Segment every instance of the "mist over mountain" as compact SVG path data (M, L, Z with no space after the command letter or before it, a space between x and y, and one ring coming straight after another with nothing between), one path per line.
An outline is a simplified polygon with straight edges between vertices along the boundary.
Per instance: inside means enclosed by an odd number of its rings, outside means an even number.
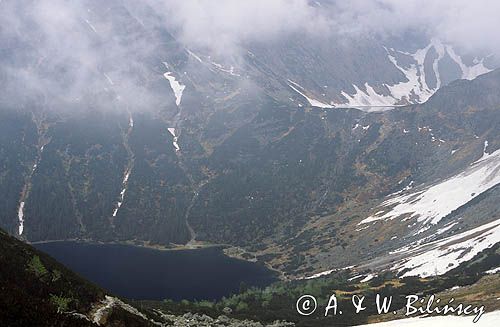
M382 46L413 54L419 49L424 49L432 38L455 48L452 52L435 47L427 57L438 56L444 69L451 71L447 80L463 77L475 77L477 73L464 72L463 67L446 67L458 65L475 66L474 57L490 69L497 66L493 55L498 53L496 32L498 23L494 15L497 4L491 1L470 2L466 1L447 2L385 1L374 2L356 1L347 3L339 1L255 1L243 4L225 0L215 7L210 1L150 1L139 4L133 1L112 1L105 4L94 1L74 1L3 1L0 15L4 23L0 33L3 42L2 71L4 90L22 99L43 94L72 103L76 102L85 94L91 94L110 86L134 110L143 110L160 105L161 92L156 91L150 76L162 69L161 62L186 49L219 59L222 65L245 66L247 51L265 49L263 61L271 65L285 65L282 77L310 87L310 77L321 87L325 84L339 84L338 89L323 102L345 103L341 91L353 96L353 84L369 94L364 83L370 84L378 94L386 95L387 91L379 89L381 81L391 84L404 79L399 69L390 63ZM274 62L285 51L293 58L309 59L295 61ZM454 52L465 55L461 63ZM436 88L435 82L429 81L429 90ZM409 60L405 58L400 65L404 69ZM385 58L378 63L377 52ZM320 89L310 91L321 97ZM424 65L425 53L418 65ZM305 72L296 70L306 66ZM108 102L100 107L111 107ZM390 54L397 59L401 55ZM104 97L98 101L110 101Z
M192 249L222 245L227 255L261 263L280 273L281 280L314 279L348 271L342 278L372 279L376 276L437 278L454 275L486 252L488 260L474 269L475 278L495 268L499 235L500 132L499 3L492 1L336 1L332 0L220 1L40 0L0 1L0 218L0 227L24 242L74 240L105 243L122 243L170 249Z

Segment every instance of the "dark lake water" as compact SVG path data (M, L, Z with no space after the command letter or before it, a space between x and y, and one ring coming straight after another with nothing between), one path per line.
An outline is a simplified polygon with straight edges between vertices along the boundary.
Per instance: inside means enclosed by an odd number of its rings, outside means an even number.
M148 299L161 300L169 298L174 300L189 299L218 299L238 291L242 282L249 286L255 286L264 287L277 280L276 274L265 267L257 264L227 257L220 248L211 248L191 250L165 251L125 245L108 245L73 242L52 242L34 245L38 249L47 253L77 273L114 294L132 299Z

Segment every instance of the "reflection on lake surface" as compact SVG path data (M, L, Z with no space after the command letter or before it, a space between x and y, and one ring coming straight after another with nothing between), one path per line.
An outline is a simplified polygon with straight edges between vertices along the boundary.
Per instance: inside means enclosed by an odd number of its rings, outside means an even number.
M164 251L127 245L78 243L80 242L55 242L36 244L35 247L47 253L77 273L114 294L132 299L147 299L162 300L167 298L177 300L186 299L190 300L217 299L238 291L242 282L249 286L255 286L264 287L277 280L276 274L265 267L258 264L235 259L225 256L220 248L210 248L191 250Z

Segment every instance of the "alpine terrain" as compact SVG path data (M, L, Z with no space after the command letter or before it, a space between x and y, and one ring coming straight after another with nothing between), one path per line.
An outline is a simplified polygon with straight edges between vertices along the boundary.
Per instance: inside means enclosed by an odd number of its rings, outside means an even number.
M445 293L452 280L459 280L478 295L486 284L498 293L498 245L500 238L500 67L497 55L481 48L470 50L439 35L411 29L403 33L357 34L338 28L336 33L314 32L305 27L274 37L243 37L237 42L214 27L217 42L187 38L183 5L123 0L40 1L1 1L0 58L0 216L2 259L2 293L6 306L19 306L20 297L27 299L23 306L37 307L39 312L18 311L1 316L31 324L42 319L57 322L51 325L162 325L187 312L201 312L216 318L229 303L205 309L185 304L131 303L108 294L25 244L65 240L130 244L166 249L189 249L223 245L226 255L259 262L278 272L283 283L301 288L302 283L322 283L323 278L367 283L372 279L374 288L404 279L409 290L422 279L426 290ZM290 12L301 3L328 22L339 18L334 14L340 5L335 1L290 1ZM258 321L261 317L241 309L234 319ZM284 311L282 317L266 316L265 324L277 319L302 323ZM223 27L238 20L221 13ZM193 14L202 15L195 24L204 24L202 10L192 5ZM365 317L350 322L368 323ZM109 317L103 313L118 307Z

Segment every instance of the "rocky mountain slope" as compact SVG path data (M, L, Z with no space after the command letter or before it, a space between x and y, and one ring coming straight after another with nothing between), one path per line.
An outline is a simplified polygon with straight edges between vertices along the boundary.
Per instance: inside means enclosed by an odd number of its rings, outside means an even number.
M47 326L152 326L148 318L143 319L140 312L115 298L106 295L104 291L81 278L48 256L6 234L4 231L0 230L0 260L2 267L0 274L0 287L2 294L0 316L0 320L4 326L25 326L30 325Z
M298 296L306 291L317 296L322 304L332 292L336 293L344 307L352 292L372 296L374 291L388 292L395 297L394 302L398 309L402 307L404 296L412 293L436 294L443 299L453 297L465 303L485 305L487 313L481 319L482 324L498 313L499 275L491 268L498 264L499 249L497 245L478 254L471 261L464 263L441 276L425 278L405 277L396 279L393 273L387 272L371 279L363 278L348 269L318 279L276 283L265 289L248 289L217 302L201 301L190 301L175 302L167 300L162 302L140 301L129 304L84 280L51 258L0 230L0 260L2 267L0 274L0 287L3 296L0 314L0 321L6 326L198 326L267 326L272 327L297 326L323 326L327 323L350 326L359 323L390 320L400 317L393 314L377 315L374 307L369 306L365 315L357 315L349 310L343 315L317 318L297 315L293 304ZM284 317L291 322L283 321Z
M219 315L214 318L203 314L191 313L171 313L171 306L166 305L156 308L157 304L147 306L140 311L135 307L116 297L110 295L104 290L83 279L47 255L24 243L8 235L0 229L0 261L2 268L0 272L0 288L2 296L0 300L0 321L3 326L114 326L253 326L264 326L259 322L246 319L238 319L224 315ZM292 326L295 324L279 321L275 321L265 326L281 327Z
M10 233L28 241L71 239L132 242L170 247L182 245L195 246L206 243L228 244L296 277L363 263L372 267L389 267L407 274L447 271L450 260L467 258L498 241L498 176L500 76L497 70L484 74L495 67L493 57L470 58L435 39L377 40L366 38L352 45L329 40L306 40L299 33L272 45L249 42L237 58L220 57L183 45L171 30L155 23L163 17L146 5L141 12L129 1L116 0L109 2L81 1L82 10L68 22L81 40L81 50L61 59L44 41L43 29L26 28L3 36L0 76L4 86L0 102L0 225ZM359 110L342 107L415 104L381 112L364 107ZM87 51L103 53L92 66L75 54ZM425 265L425 252L443 254L443 261L431 267ZM54 75L49 88L38 87L37 81ZM458 254L458 240L467 250Z

